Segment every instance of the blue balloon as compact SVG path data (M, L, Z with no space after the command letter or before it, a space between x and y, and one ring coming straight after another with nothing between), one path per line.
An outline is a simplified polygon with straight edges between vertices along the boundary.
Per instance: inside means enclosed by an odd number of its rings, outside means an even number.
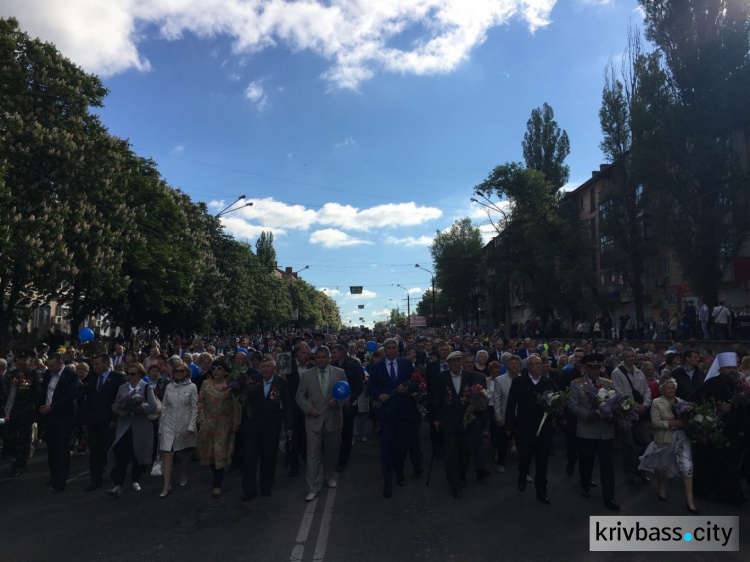
M567 364L563 367L563 371L569 371L573 369L573 365L569 364Z
M246 354L246 356L248 352L247 349L243 348L237 348L236 351L236 353L240 353L241 352Z
M507 368L503 365L501 365L501 369L500 373L501 375L507 373Z
M79 340L82 342L89 342L95 340L95 335L93 331L89 328L85 328L79 331Z
M335 399L340 400L344 400L349 397L351 393L351 389L349 384L345 381L339 381L335 383L332 389L332 394Z
M370 352L374 352L378 349L377 344L375 341L368 341L366 345L367 350Z

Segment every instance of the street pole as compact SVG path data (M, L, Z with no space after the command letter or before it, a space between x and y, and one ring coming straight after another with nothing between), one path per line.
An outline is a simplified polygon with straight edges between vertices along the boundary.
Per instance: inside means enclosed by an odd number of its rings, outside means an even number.
M410 295L409 290L399 284L395 284L395 286L397 286L405 290L407 295L407 325L410 330L411 325L410 324Z

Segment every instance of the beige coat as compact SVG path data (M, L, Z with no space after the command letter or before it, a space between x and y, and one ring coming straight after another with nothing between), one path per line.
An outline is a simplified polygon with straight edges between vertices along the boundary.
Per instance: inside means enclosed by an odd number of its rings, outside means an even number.
M665 397L661 396L653 400L651 407L651 425L654 432L654 442L659 444L672 442L672 431L669 426L669 422L675 419L671 406ZM679 398L675 398L675 404L681 401Z
M187 379L181 383L172 382L166 386L162 403L162 410L159 422L159 450L166 451L177 451L196 447L196 425L198 414L197 406L198 396L197 387Z

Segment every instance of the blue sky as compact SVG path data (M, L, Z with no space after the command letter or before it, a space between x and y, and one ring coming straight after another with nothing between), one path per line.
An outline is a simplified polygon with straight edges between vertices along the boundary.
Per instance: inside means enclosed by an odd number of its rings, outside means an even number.
M641 23L636 1L606 0L344 0L289 2L282 0L144 0L140 2L81 0L4 0L0 15L17 17L26 32L55 43L62 52L89 71L98 73L111 91L100 115L112 134L129 139L138 155L154 158L167 181L218 211L244 193L254 206L224 217L228 232L254 243L261 230L273 230L279 266L305 270L300 276L338 300L342 318L373 323L398 302L405 309L405 291L391 285L400 284L412 291L412 305L430 283L430 274L413 267L416 262L432 270L429 243L434 234L466 215L483 225L487 217L469 201L473 188L499 163L522 160L521 143L530 111L547 101L571 139L570 188L586 180L602 161L598 115L605 65L624 51L628 22ZM357 297L347 294L350 285L363 285L366 293Z

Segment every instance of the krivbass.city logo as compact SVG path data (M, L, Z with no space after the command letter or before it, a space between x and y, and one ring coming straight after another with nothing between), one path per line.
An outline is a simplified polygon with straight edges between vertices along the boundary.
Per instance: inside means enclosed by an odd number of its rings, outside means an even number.
M682 517L638 516L590 516L590 551L739 551L739 516L686 516Z

